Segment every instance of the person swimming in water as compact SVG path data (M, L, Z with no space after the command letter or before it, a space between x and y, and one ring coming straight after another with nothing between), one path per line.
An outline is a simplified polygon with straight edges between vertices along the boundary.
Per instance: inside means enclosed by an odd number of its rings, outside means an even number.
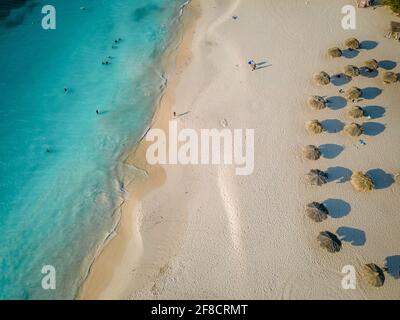
M99 111L100 110L96 109L96 114L99 115Z
M67 92L68 90L68 88L66 87L64 87L64 92Z

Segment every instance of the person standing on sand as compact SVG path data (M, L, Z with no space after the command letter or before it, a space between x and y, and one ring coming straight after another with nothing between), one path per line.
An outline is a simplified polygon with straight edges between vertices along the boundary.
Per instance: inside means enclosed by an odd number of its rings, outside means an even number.
M256 70L257 65L254 60L250 60L248 63L251 67L252 71Z

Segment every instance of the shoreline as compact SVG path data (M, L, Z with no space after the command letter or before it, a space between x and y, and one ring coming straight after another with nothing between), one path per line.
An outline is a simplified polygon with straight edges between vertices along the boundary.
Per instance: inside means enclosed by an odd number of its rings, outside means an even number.
M156 189L165 182L165 171L159 166L147 166L145 155L148 143L144 139L149 130L153 128L159 128L167 130L169 121L172 117L171 107L174 100L174 90L179 82L179 77L191 59L190 48L191 40L197 20L201 14L197 0L191 0L184 3L181 7L180 24L178 28L178 36L175 36L166 52L161 58L160 63L164 72L166 84L160 96L151 122L131 151L121 156L125 165L133 167L144 174L136 177L130 181L125 181L126 187L125 191L127 196L115 210L120 215L111 231L104 240L88 269L88 272L81 284L76 295L76 299L100 299L110 283L117 268L121 264L125 252L131 247L135 250L134 257L139 260L141 254L140 239L136 238L137 230L138 207L142 198L151 191ZM106 295L105 299L114 299L122 294L120 286L116 293L112 288L113 293L110 297Z

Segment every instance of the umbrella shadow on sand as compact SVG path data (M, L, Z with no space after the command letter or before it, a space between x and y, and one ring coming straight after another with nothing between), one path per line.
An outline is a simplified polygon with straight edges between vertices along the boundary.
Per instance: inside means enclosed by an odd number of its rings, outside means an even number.
M385 268L388 274L392 276L392 277L396 279L400 279L400 255L396 255L394 256L390 256L386 258L385 263Z
M375 49L378 45L378 42L370 40L365 40L360 43L360 48L364 50L371 50Z
M333 110L338 110L343 108L347 106L347 100L344 98L340 96L333 96L326 99L328 108L332 109Z
M336 144L325 144L319 146L320 151L323 157L327 159L333 159L340 155L344 149L344 147Z
M346 74L341 73L336 75L335 75L331 77L331 83L336 86L342 86L351 82L352 78L345 75Z
M379 74L380 73L376 70L369 71L367 68L361 68L360 70L360 74L365 77L368 78L376 78Z
M362 98L364 99L371 100L377 98L380 94L381 96L382 91L380 88L374 87L367 87L362 90Z
M348 215L351 211L351 205L345 201L340 199L328 199L323 202L323 203L328 210L329 212L329 216L336 219L341 218Z
M342 131L345 125L344 123L339 120L335 119L329 119L321 121L321 123L324 129L327 133L336 133Z
M380 169L372 169L365 173L373 180L374 184L374 189L384 189L388 188L395 182L392 174L387 174L384 170Z
M377 119L383 117L386 111L386 109L380 106L376 106L370 105L371 106L367 106L363 107L364 114L366 117L370 117L372 119Z
M398 64L394 61L388 60L383 60L378 63L380 68L387 70L391 70L395 68L397 65Z
M343 183L350 181L350 179L352 175L352 171L349 169L342 167L336 166L338 167L331 167L326 170L326 174L328 175L328 182L332 182Z
M352 59L358 56L359 55L359 51L357 50L353 50L355 49L351 50L347 49L342 51L344 52L342 53L344 58L348 59Z
M386 128L385 125L377 122L367 122L363 124L363 126L364 134L368 136L376 136L383 132Z
M362 230L350 227L341 227L337 229L336 233L340 236L340 240L346 242L347 242L354 246L363 246L366 242L366 236L364 231Z

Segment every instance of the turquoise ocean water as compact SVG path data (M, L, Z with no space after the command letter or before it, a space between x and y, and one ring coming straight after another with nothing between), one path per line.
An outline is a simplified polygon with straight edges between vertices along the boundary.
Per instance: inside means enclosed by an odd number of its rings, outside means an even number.
M47 1L0 0L0 299L58 299L73 298L95 251L113 226L113 209L118 205L122 195L123 170L120 158L125 151L133 146L150 121L164 81L158 58L163 53L179 23L179 13L184 0L57 0ZM42 5L51 4L56 8L56 30L45 30L41 27ZM44 290L41 285L43 265L53 265L56 270L56 290ZM122 38L113 49L114 39ZM104 66L101 61L110 61Z

